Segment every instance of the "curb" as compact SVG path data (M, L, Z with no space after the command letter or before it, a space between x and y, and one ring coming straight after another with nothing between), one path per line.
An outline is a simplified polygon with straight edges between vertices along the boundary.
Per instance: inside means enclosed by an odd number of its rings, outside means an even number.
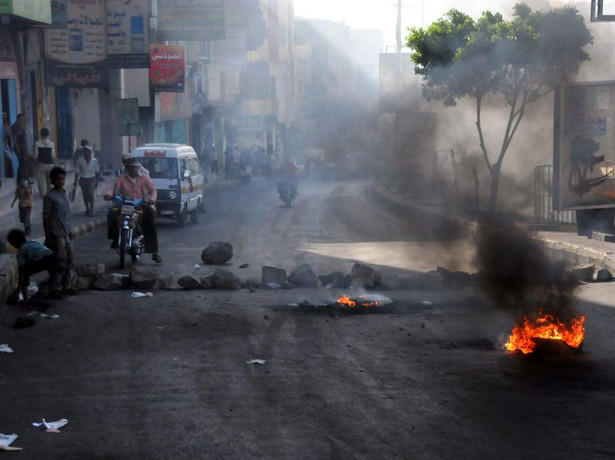
M589 247L574 243L561 241L533 232L532 237L542 245L548 256L555 259L566 260L576 265L583 264L592 264L597 268L605 268L615 275L615 244L613 248L613 252ZM372 197L380 204L404 216L421 219L429 223L452 222L474 231L478 230L480 224L457 217L452 217L436 214L426 209L399 201L384 192L379 188L377 183L373 183L371 190Z

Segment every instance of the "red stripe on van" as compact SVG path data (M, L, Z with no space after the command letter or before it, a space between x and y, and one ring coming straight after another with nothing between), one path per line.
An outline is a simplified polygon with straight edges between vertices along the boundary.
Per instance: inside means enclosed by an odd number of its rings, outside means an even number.
M162 158L166 157L166 151L162 150L157 150L155 151L145 151L143 155L145 157L149 157Z

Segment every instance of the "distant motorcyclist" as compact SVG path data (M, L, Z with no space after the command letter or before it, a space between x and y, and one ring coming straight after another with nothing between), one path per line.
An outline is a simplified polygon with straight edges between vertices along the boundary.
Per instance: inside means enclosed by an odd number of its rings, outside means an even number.
M146 202L142 205L143 215L141 224L143 231L143 235L145 246L145 253L152 253L152 260L157 263L162 263L162 259L158 252L158 244L157 231L155 225L156 210L155 205L157 197L157 191L152 181L148 175L140 173L140 164L137 158L126 158L125 165L126 172L120 175L111 189L108 190L104 197L107 202L117 195L134 199L141 199ZM118 233L118 214L111 208L108 213L107 219L108 223L108 238L116 242Z
M279 171L279 175L280 177L277 184L278 192L282 199L282 187L287 181L293 195L297 195L297 175L298 169L296 165L289 156L285 156L283 162L280 166Z

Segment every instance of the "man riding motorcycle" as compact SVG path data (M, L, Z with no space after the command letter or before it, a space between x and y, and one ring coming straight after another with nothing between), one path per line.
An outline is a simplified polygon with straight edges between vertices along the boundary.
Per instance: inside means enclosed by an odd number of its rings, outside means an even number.
M155 225L156 212L155 203L157 196L157 191L152 181L148 175L141 174L139 170L141 165L136 157L127 157L124 163L126 172L119 176L111 189L103 196L107 202L117 195L134 199L141 199L146 202L142 205L143 215L141 224L143 232L143 237L145 245L145 253L152 253L152 260L157 263L162 263L162 259L158 252L158 244L157 231ZM107 216L108 228L108 238L113 240L112 246L116 242L118 233L118 214L110 208Z
M286 181L288 182L293 195L297 195L297 173L298 169L294 162L293 163L289 157L285 157L285 158L279 169L280 178L277 185L278 191L281 199L282 197L282 188Z

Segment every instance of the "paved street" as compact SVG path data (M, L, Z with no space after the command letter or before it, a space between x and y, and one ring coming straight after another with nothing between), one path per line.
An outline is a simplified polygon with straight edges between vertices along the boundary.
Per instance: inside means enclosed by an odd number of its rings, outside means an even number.
M347 310L327 307L343 292L318 289L153 291L153 297L131 298L131 290L112 292L86 291L62 301L50 301L47 314L59 314L59 319L36 318L33 328L13 329L15 319L24 315L17 307L2 307L0 342L9 344L14 353L0 353L0 433L20 435L13 445L23 447L22 458L68 459L325 458L609 458L615 454L611 431L615 403L610 396L615 378L612 295L613 284L586 285L573 307L586 316L586 339L581 353L542 353L526 356L506 353L501 349L517 319L472 286L455 289L381 289L394 303L369 310ZM347 274L355 261L380 269L386 282L442 267L474 272L474 240L395 215L370 198L368 182L301 182L299 197L290 209L283 207L270 181L256 180L246 185L211 192L201 223L180 229L171 221L158 221L164 264L157 266L162 273L203 275L211 270L200 263L200 251L213 240L232 242L235 256L224 267L244 279L259 278L263 264L284 268L288 273L300 263L309 263L319 275L339 270ZM116 273L118 261L101 228L75 241L77 263L100 262ZM30 424L42 420L68 419L60 434L44 432ZM263 359L265 364L247 364L253 359ZM152 264L147 256L139 264Z

